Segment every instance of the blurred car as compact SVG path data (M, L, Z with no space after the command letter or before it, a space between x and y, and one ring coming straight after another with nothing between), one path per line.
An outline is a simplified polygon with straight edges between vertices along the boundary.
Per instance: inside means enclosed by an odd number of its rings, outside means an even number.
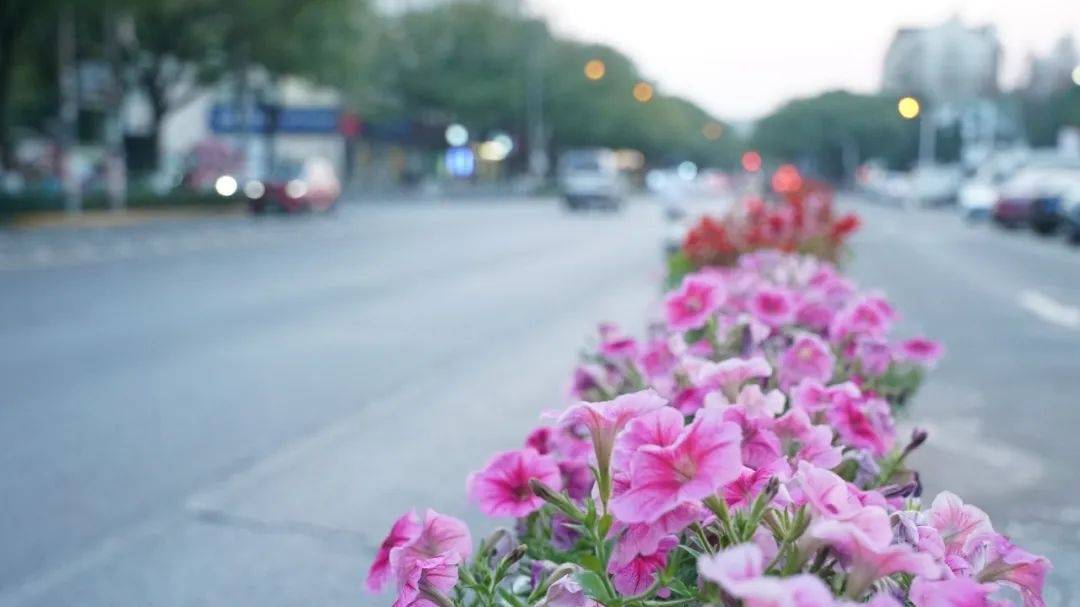
M558 165L558 184L567 207L572 210L596 207L612 210L619 209L623 194L623 184L618 170L614 151L604 148L570 150L560 155Z
M992 216L995 222L1006 227L1015 227L1030 225L1036 232L1049 233L1056 229L1061 219L1060 211L1062 195L1075 171L1069 168L1058 165L1041 163L1027 166L1020 170L1002 186L997 200L992 211Z
M953 203L957 201L962 182L962 171L960 167L955 165L932 165L914 168L910 176L910 195L917 204L924 206L939 206Z
M1059 216L1067 237L1073 244L1080 244L1080 178L1076 178L1063 190L1061 199Z
M341 192L341 186L332 162L321 158L312 158L302 163L292 162L284 162L275 169L267 179L247 181L243 186L243 193L248 198L250 211L257 214L273 211L289 213L310 212L326 212L335 207Z
M988 218L998 198L998 190L992 182L979 179L974 179L965 183L958 192L957 200L965 218L971 221Z

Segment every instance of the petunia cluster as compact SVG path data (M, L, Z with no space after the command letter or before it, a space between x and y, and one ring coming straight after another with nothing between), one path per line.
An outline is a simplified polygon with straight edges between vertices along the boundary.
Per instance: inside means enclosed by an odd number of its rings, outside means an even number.
M835 263L842 254L847 238L859 228L859 219L854 213L838 214L834 211L832 190L823 184L805 179L797 189L784 192L775 200L768 202L761 198L753 197L742 200L722 216L703 216L688 232L679 251L670 259L672 272L677 279L686 272L704 267L732 265L745 253L761 250L772 250L810 254Z
M482 541L474 553L463 523L428 510L423 520L410 512L397 521L380 549L367 583L376 590L392 581L397 589L395 607L491 605L569 607L714 605L756 607L874 606L961 607L1016 605L1039 607L1050 562L1011 543L981 510L946 491L924 502L919 475L907 467L908 456L928 439L924 431L898 437L893 415L943 353L939 344L926 338L893 339L897 313L881 294L862 291L821 258L765 251L740 256L734 265L689 273L664 299L661 313L645 338L637 339L608 324L600 326L596 343L575 372L569 390L573 403L550 416L515 449L495 455L467 480L468 496L484 514L515 521Z

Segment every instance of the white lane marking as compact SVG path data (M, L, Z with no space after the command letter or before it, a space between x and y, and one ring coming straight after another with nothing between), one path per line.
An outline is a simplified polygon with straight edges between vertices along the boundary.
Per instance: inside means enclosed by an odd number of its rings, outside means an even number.
M1019 296L1019 305L1046 321L1064 327L1074 329L1080 329L1080 308L1061 303L1037 291L1031 290L1023 290Z

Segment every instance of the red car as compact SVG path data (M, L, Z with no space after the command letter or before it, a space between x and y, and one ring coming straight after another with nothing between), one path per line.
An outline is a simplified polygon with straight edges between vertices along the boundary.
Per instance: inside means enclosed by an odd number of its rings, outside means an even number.
M309 212L324 212L333 208L340 195L341 187L332 164L323 158L310 159L302 164L293 164L283 165L266 180L252 180L244 184L243 191L249 202L249 207L253 213L259 214L274 210L288 213Z
M1027 223L1030 215L1031 199L1027 198L1009 197L1011 198L999 198L992 208L992 217L994 221L1001 225L1009 227L1017 227Z

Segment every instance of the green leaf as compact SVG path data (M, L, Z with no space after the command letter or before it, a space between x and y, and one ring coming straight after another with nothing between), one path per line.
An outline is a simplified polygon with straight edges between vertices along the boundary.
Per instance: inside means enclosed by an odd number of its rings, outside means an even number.
M606 538L609 531L613 523L613 516L609 513L602 516L599 522L598 529L598 534L599 538Z
M673 578L667 583L667 587L671 589L676 595L687 597L696 595L696 591L692 591L685 582L677 578Z
M596 573L592 571L583 571L574 575L575 581L583 588L587 595L601 602L609 602L611 598L600 576Z
M580 557L580 564L585 568L600 575L604 575L604 568L603 564L597 556L593 554L585 554Z

